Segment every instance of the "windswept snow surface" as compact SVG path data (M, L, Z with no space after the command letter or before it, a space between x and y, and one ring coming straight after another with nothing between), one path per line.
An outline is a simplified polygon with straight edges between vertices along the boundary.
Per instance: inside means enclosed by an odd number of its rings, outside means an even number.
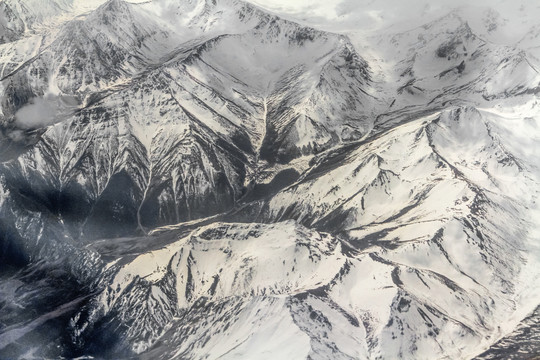
M535 5L516 9L501 5L424 9L429 18L424 24L401 19L370 32L350 19L361 14L348 2L327 5L326 31L309 26L324 19L310 12L299 18L288 10L235 0L154 0L150 1L0 0L0 358L284 359L491 359L535 357L540 351L536 332L540 299L540 114L539 35ZM342 19L337 13L350 7L353 11ZM525 15L516 23L512 13Z

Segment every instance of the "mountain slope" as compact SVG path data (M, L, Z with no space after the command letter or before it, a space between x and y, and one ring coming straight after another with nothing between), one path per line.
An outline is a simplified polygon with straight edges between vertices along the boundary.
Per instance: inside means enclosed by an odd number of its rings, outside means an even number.
M471 28L467 19L461 12L456 10L445 16L432 22L402 33L379 35L373 40L377 47L385 54L385 58L397 60L390 76L397 82L397 96L391 106L397 107L426 102L430 105L438 106L447 104L458 98L476 103L486 100L504 99L510 96L518 96L525 93L537 93L540 80L537 67L531 54L518 46L502 45L491 42L475 32L478 27Z
M109 1L84 18L67 22L49 45L39 49L37 56L4 80L4 112L6 127L37 126L24 117L44 100L59 99L60 105L52 110L52 121L61 123L49 128L35 148L4 169L13 192L25 184L36 198L49 197L71 215L67 217L53 204L49 209L61 216L74 237L84 234L92 237L124 235L156 226L207 216L226 210L245 193L247 184L253 180L262 159L272 163L318 152L337 143L364 136L370 126L366 115L352 115L375 100L362 93L369 84L367 68L344 37L317 31L267 15L249 5L238 2L212 4L201 2L192 5L194 9L176 9L190 12L183 25L174 27L166 21L157 22L152 15L158 6L173 6L165 1L149 4L131 4L120 1ZM288 54L289 62L275 62L268 52ZM346 93L335 78L345 76L348 70ZM116 200L114 193L119 186L130 190ZM97 224L108 221L123 223L115 229ZM287 78L300 75L298 86L292 86ZM185 40L184 28L197 37ZM233 45L237 58L226 59ZM258 69L267 76L264 80L252 69ZM247 55L253 51L261 51L254 59ZM238 59L252 59L253 63L242 64ZM356 97L359 93L364 98L363 103ZM343 113L339 122L333 117ZM44 185L39 181L47 173ZM12 142L21 142L19 135ZM305 58L306 50L313 55Z
M272 224L214 223L186 233L182 227L164 229L155 236L171 236L180 240L156 251L145 252L132 260L121 260L110 267L106 290L80 318L100 325L88 326L84 320L76 326L91 329L84 339L93 339L96 334L128 326L114 351L143 353L142 358L265 357L266 346L258 339L280 334L299 338L293 345L284 337L271 338L273 356L279 348L287 358L431 358L436 357L469 358L513 328L523 314L537 307L537 294L528 290L530 281L538 275L534 247L536 191L523 197L524 189L538 189L538 174L535 163L516 163L510 151L519 151L519 137L526 137L534 123L530 123L511 136L499 137L512 126L514 120L471 108L459 107L398 127L370 142L360 144L340 158L333 170L318 163L299 180L299 184L310 184L306 190L294 185L268 200L268 208L291 200L297 205L315 202L319 208L310 209L308 218L290 209L273 218L267 210L240 210L244 221L264 221ZM372 215L360 213L361 205L353 207L357 212L348 211L355 198L339 200L340 188L326 194L339 210L329 209L330 216L320 212L328 206L314 194L318 183L327 183L331 177L341 185L359 189L366 209L373 209ZM321 235L292 221L278 222L285 218L295 219L309 226L336 232L339 236ZM407 148L409 164L388 159ZM343 167L356 166L356 181L351 181ZM471 153L485 154L481 161L467 163ZM375 181L363 178L361 171L375 175ZM370 162L385 170L372 171ZM303 249L289 249L289 241ZM367 186L366 192L362 193L357 183ZM409 195L413 206L403 199ZM373 159L372 150L381 153ZM287 323L288 333L280 329ZM407 183L416 187L412 192ZM190 324L198 324L195 331Z

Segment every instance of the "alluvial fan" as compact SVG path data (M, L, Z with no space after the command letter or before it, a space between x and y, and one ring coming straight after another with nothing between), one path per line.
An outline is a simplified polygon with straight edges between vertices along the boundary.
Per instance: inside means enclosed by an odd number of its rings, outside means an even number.
M496 9L455 9L430 22L401 31L391 27L363 36L364 47L352 40L358 34L334 33L293 22L242 0L46 0L0 0L0 359L90 358L155 359L529 359L539 354L538 309L540 302L540 166L540 71L538 26L530 26L522 39L510 45L496 39L506 24Z

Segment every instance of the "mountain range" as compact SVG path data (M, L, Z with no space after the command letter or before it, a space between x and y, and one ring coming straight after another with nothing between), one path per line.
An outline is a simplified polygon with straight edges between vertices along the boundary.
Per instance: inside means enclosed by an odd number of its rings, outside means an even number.
M320 30L286 19L242 0L154 0L150 1L2 0L0 10L0 358L275 359L500 359L534 357L540 353L540 342L533 336L538 322L540 259L539 239L540 127L538 28L533 26L519 43L509 45L494 41L495 31L504 24L496 9L452 10L436 20L398 32L386 28L355 42L356 36Z

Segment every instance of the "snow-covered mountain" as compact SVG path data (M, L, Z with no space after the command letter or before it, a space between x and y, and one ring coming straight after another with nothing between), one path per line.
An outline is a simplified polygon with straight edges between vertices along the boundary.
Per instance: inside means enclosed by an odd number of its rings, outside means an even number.
M180 4L179 13L189 12L184 26L169 27L165 19L156 16L159 6L172 6L173 2L160 2L140 5L111 0L83 19L76 19L64 25L52 41L21 67L4 76L4 113L7 126L23 128L33 127L23 116L28 108L50 98L70 103L66 116L55 116L54 121L64 120L46 130L40 143L24 155L36 166L10 163L10 173L17 187L26 182L29 189L48 187L62 203L76 201L78 209L74 212L68 207L50 204L49 211L68 211L78 232L90 232L83 227L97 222L100 231L94 237L131 233L135 230L211 215L231 208L266 164L285 163L299 157L319 152L337 144L362 138L371 128L374 98L369 94L369 72L367 66L344 37L307 28L270 16L249 5L237 2ZM126 225L107 230L106 221L120 219ZM52 174L42 180L35 172ZM118 185L127 190L121 194L114 190ZM122 14L113 21L107 19L116 14ZM187 41L185 28L192 33ZM116 194L130 198L115 199ZM93 220L94 209L100 214ZM101 197L108 205L100 204Z
M480 97L490 100L528 93L537 93L540 80L536 60L532 54L517 46L503 45L491 42L485 37L475 32L462 12L456 10L441 18L408 31L390 35L379 35L373 40L376 47L382 51L384 58L397 61L392 78L399 85L397 101L391 105L401 107L412 103L438 106L444 106L456 99L462 99L478 103Z
M48 1L31 6L26 0L1 1L0 56L0 262L0 358L45 358L70 357L177 359L225 358L344 359L469 359L481 354L504 354L504 344L534 319L539 302L539 152L540 90L534 28L516 45L494 42L492 33L506 25L492 9L483 9L474 24L461 9L402 33L389 29L365 39L366 55L345 36L288 21L241 0ZM534 356L540 344L531 341L520 349Z

